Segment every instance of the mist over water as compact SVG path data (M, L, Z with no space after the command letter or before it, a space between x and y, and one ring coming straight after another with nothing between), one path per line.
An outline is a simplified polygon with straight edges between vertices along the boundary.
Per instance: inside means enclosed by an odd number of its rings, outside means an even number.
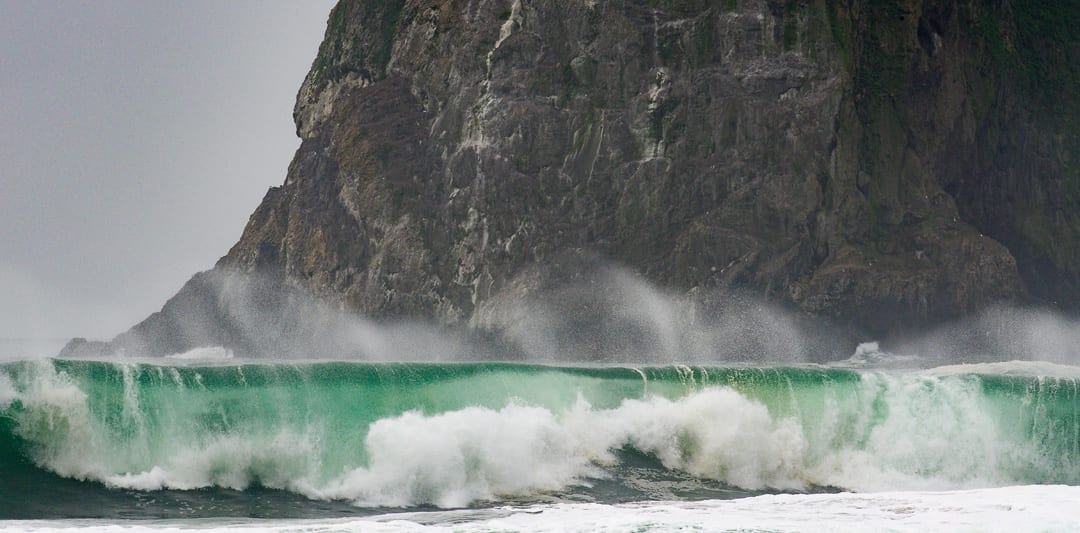
M917 335L877 339L804 314L746 292L695 291L683 294L656 286L628 269L592 258L571 268L528 270L478 306L469 322L446 326L414 319L369 319L347 312L343 306L273 277L212 272L198 275L199 289L164 311L117 338L109 349L89 355L137 357L169 354L174 360L240 358L423 362L506 361L558 364L625 364L646 365L727 363L777 365L843 362L855 367L916 368L950 364L1018 360L1080 365L1080 320L1047 310L997 307L953 323L943 324Z
M19 359L32 358L51 357L56 355L66 343L68 339L10 339L0 338L0 361L15 360Z
M498 332L522 352L528 361L658 364L730 361L768 363L802 363L821 357L823 352L844 348L821 341L825 338L814 333L812 324L779 307L747 294L679 294L659 288L626 269L603 264L576 279L545 283L525 294L502 294L481 308L473 322L475 326Z
M1052 310L1036 308L994 307L969 318L940 326L923 335L895 340L886 346L890 352L919 355L930 364L947 364L955 362L975 362L1013 360L1044 361L1061 364L1080 365L1080 318L1068 316Z
M410 319L370 320L345 311L342 305L315 296L302 289L273 277L210 272L201 274L188 284L197 289L181 293L159 313L115 339L111 346L98 345L89 350L66 350L64 356L121 356L138 358L159 355L191 359L203 354L212 359L216 354L199 349L220 347L239 357L273 359L328 359L374 361L509 361L546 363L617 364L652 364L728 362L771 364L798 364L849 357L857 339L834 331L821 322L797 314L749 294L696 293L681 294L655 286L627 269L597 261L567 277L544 272L538 280L526 275L479 305L469 322L451 326Z

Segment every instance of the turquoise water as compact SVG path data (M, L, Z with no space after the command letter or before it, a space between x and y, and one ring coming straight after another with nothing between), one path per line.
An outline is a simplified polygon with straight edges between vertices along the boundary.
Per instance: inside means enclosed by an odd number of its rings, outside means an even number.
M496 363L428 364L336 362L215 364L211 366L41 359L0 364L0 518L265 516L282 517L354 515L397 509L454 508L544 502L619 502L740 497L765 493L902 490L949 490L1027 484L1080 484L1080 379L1065 376L1017 375L1015 364L949 372L875 371L814 367L562 367Z

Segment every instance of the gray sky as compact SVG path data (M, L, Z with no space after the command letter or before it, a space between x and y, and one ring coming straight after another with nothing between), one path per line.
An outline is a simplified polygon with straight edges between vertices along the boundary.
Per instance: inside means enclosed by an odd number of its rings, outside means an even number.
M138 0L80 1L0 0L0 338L71 337L110 338L155 311L194 273L209 268L237 240L247 219L269 187L283 182L288 162L299 143L290 116L297 89L315 56L333 1L191 0L169 2Z

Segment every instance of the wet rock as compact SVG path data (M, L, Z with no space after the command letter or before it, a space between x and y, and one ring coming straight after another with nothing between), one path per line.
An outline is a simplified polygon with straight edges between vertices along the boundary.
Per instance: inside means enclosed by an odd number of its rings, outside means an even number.
M270 191L217 271L276 272L284 284L311 292L336 305L372 317L424 317L452 325L492 328L493 306L529 282L526 273L573 249L604 257L669 290L689 295L748 291L781 306L872 336L888 336L968 315L995 303L1041 300L1068 307L1080 302L1080 196L1076 171L1076 93L1036 83L1022 62L1034 52L1073 39L1052 62L1067 88L1076 77L1075 25L1062 36L1055 19L1031 18L1026 2L1010 11L945 1L849 2L521 0L343 2L332 11L324 44L299 93L294 114L302 142L283 186ZM1046 113L1042 97L1067 94L1058 113ZM146 330L169 330L167 314L138 326ZM174 348L194 340L168 341Z

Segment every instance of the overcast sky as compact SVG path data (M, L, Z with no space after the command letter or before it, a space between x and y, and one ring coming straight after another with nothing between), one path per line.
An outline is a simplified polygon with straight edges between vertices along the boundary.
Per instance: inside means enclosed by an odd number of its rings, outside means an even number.
M320 43L332 0L272 1L263 0L85 1L0 0L0 338L72 337L110 338L158 309L195 272L207 269L237 240L247 219L269 186L281 184L298 143L291 117L295 95Z

